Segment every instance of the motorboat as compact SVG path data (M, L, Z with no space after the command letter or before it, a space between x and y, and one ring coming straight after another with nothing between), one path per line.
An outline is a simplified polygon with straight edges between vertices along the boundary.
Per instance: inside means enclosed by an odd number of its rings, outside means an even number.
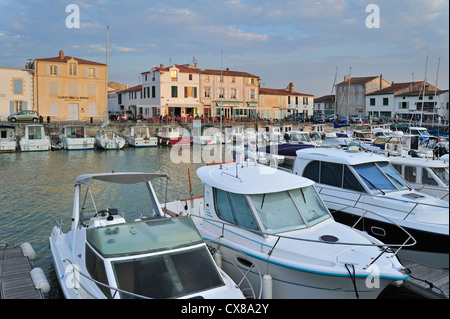
M414 157L389 157L391 164L414 189L420 192L435 196L448 202L449 200L449 164L450 163L435 159Z
M406 242L409 238L395 226L400 226L417 241L416 245L402 249L399 253L399 257L424 264L442 268L448 268L449 240L449 203L436 197L417 192L410 186L390 163L389 159L385 156L356 150L328 149L305 149L297 151L297 156L293 169L294 174L314 180L317 188L336 221L349 225L355 225L369 234L385 242Z
M245 138L244 127L241 125L236 125L229 127L225 128L224 141L225 144L230 144L235 143L239 144L245 142Z
M100 130L96 136L96 142L98 147L105 150L114 149L118 150L123 148L125 144L125 139L114 132L109 130Z
M166 145L170 146L177 145L190 145L191 141L190 142L190 137L187 131L182 133L182 127L175 125L163 125L158 133L157 132L158 143L162 145Z
M15 152L17 147L17 142L15 132L15 126L11 125L2 125L4 124L0 125L0 152Z
M154 178L167 178L166 174L125 172L119 173L86 174L78 176L75 182L73 210L70 230L64 233L61 222L56 221L49 238L50 248L58 280L65 297L69 299L132 299L193 298L197 299L210 298L219 298L232 299L243 298L242 292L230 278L218 268L191 218L184 216L175 218L164 216L151 182ZM105 190L111 192L106 195Z
M222 139L222 135L218 129L214 128L214 125L208 124L197 124L194 120L194 124L191 131L192 135L192 143L195 144L202 145L221 144Z
M150 132L148 127L144 125L139 125L141 126L134 126L130 127L130 132L126 136L126 141L127 139L129 145L133 147L139 148L146 147L156 147L158 141L156 137L150 135Z
M247 161L238 163L227 163L202 167L197 170L197 174L204 186L204 196L195 197L167 203L167 208L175 214L191 216L201 234L222 264L223 269L236 281L240 278L242 273L248 274L249 282L257 289L262 285L263 297L282 298L376 298L385 287L392 283L405 280L408 276L394 253L380 241L361 231L336 222L321 199L311 180L268 166ZM372 270L376 269L377 285L370 285ZM235 264L241 271L236 271Z
M87 131L85 126L81 125L67 125L63 127L63 132L59 136L61 143L63 149L70 150L89 150L93 149L96 141L94 137L87 136Z
M24 136L21 137L19 141L20 150L23 152L34 151L49 151L51 148L51 142L49 137L45 133L44 126L40 124L31 124L25 126Z

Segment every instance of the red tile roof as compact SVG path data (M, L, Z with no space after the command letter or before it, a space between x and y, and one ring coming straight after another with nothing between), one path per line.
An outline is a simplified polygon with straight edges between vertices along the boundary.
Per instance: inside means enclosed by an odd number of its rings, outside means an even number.
M134 86L123 90L118 91L117 93L124 93L128 92L141 91L142 89L142 85L136 85L138 86Z
M314 95L296 92L296 91L291 92L290 93L288 89L278 89L264 88L260 88L259 90L259 94L276 95L280 95L307 96L314 96Z
M168 72L171 68L176 67L180 72L191 73L204 74L211 75L215 75L232 76L251 77L255 78L259 78L260 77L246 72L234 71L232 71L228 69L224 70L204 69L191 68L180 65L173 65L175 66L163 67L154 67L155 70L164 71ZM149 71L145 72L142 73L148 73Z
M105 64L96 62L82 59L68 56L63 56L62 58L58 56L59 57L40 58L34 60L41 61L51 62L62 63L66 63L70 60L73 59L78 62L78 64L98 65L105 66L107 65Z
M350 82L351 86L353 84L359 85L357 84L364 84L369 82L379 77L380 76L372 76L368 77L352 77L350 78ZM341 82L336 85L348 84L348 80Z

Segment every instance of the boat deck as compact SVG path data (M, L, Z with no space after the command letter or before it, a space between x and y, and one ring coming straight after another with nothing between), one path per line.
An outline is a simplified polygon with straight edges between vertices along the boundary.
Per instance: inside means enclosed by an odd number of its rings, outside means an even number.
M1 299L43 299L43 296L40 290L36 289L30 274L31 269L31 265L28 257L24 256L21 247L7 248L0 249L0 295Z
M449 299L449 269L443 269L435 268L405 260L401 260L402 264L411 271L410 277L404 282L403 286L407 289L425 297L431 299Z

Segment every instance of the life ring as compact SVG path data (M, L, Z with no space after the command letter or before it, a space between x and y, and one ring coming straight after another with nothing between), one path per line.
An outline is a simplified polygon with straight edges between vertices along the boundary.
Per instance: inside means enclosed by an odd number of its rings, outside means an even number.
M83 137L83 131L82 130L78 130L76 133L76 136L80 138Z

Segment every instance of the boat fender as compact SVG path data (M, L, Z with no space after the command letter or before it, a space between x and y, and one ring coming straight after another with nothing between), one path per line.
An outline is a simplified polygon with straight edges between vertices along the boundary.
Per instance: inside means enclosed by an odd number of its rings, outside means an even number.
M50 290L50 286L42 268L38 267L36 267L31 270L30 274L33 281L33 283L36 289L41 290L42 293L48 293Z
M33 260L36 258L36 254L30 243L26 242L20 245L20 247L22 250L24 256L27 257L28 257L29 260Z
M263 284L262 298L265 299L272 299L272 292L273 288L272 283L272 276L268 274L267 274L263 276L263 281L262 286Z
M216 250L215 254L214 255L214 260L218 267L218 268L222 269L222 257L219 251L220 250Z

